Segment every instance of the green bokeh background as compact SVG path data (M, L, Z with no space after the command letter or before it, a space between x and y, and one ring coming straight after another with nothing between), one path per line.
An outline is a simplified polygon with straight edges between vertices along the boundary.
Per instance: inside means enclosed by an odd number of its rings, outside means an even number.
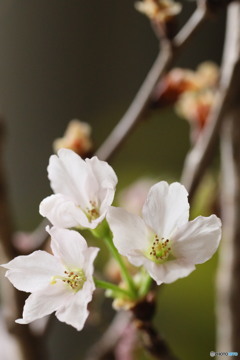
M67 124L72 118L78 118L91 123L96 147L101 143L123 114L144 78L158 51L158 45L147 19L134 10L133 1L101 0L41 0L0 0L0 110L7 121L6 163L11 201L16 229L32 231L41 219L38 210L39 202L51 192L47 178L46 168L52 149L52 141L63 134ZM214 312L216 256L207 263L198 267L189 277L163 287L159 295L159 309L155 322L181 360L207 360L211 350L215 350L215 316ZM152 115L142 123L111 162L119 178L119 190L140 177L149 176L170 181L179 180L185 155L189 148L189 128L185 121L176 117L173 111L169 109ZM110 304L95 296L96 307L105 321L97 326L92 322L80 333L69 327L54 320L48 344L52 360L80 360L88 346L100 335L113 314L109 309ZM210 59L220 63L224 30L224 12L217 17L209 20L178 59L176 65L194 68L202 61ZM195 7L195 2L184 2L184 10L180 18L180 24L184 23ZM201 212L204 216L204 200L201 199ZM219 349L226 352L231 349Z

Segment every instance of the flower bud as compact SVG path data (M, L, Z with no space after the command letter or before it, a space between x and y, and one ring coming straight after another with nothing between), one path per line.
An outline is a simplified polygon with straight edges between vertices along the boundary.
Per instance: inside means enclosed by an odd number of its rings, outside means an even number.
M91 133L91 126L84 122L75 119L70 121L63 137L55 140L53 144L54 151L57 152L59 149L64 148L71 149L79 155L85 157L90 152L92 148Z
M136 9L150 18L151 22L152 22L153 28L156 34L160 39L167 38L171 39L174 35L176 15L180 13L182 6L180 3L175 2L171 0L144 0L142 1L138 1L135 5Z
M142 1L138 1L135 5L136 9L147 16L152 20L163 23L168 21L173 17L179 13L180 13L182 7L180 3L177 3L171 0L144 0Z

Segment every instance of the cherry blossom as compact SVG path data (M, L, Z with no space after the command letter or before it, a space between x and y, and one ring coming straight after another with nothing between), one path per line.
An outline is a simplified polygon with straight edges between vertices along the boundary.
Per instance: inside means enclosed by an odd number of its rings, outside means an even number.
M94 229L102 222L106 215L107 209L112 203L115 193L115 189L117 182L117 177L110 165L94 156L93 158L84 160L74 152L68 149L59 149L58 155L51 155L48 168L48 174L52 188L55 194L48 197L43 200L40 205L40 214L50 220L53 225L63 228L70 228L77 227Z
M87 307L88 303L92 300L92 294L95 289L95 285L92 277L94 268L93 263L97 254L100 249L93 247L88 247L84 238L77 232L73 230L61 229L55 227L51 228L47 227L47 230L51 236L51 247L53 255L43 251L36 251L29 255L23 256L18 256L8 263L1 266L7 269L6 276L15 287L19 290L32 293L25 302L22 318L16 320L17 323L26 324L50 314L56 311L56 317L61 321L73 326L78 330L82 329L89 314Z
M107 219L113 234L113 241L120 254L126 256L131 263L136 266L144 266L150 275L158 284L165 283L170 283L178 279L189 275L195 268L195 264L203 263L212 257L218 247L221 236L221 221L215 214L208 217L199 216L194 221L188 221L189 217L189 213L188 194L184 186L178 183L167 184L164 180L154 185L150 190L142 211L142 217L129 213L125 210L120 208L110 207L108 212Z

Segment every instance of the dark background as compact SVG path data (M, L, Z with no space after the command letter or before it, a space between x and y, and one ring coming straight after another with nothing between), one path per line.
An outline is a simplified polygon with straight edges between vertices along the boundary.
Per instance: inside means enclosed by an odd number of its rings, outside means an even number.
M134 10L134 1L100 0L0 0L0 110L7 122L6 162L12 208L14 212L16 229L32 230L39 222L38 206L41 200L51 192L47 178L46 167L52 151L52 142L57 137L62 136L68 122L74 117L91 123L96 147L102 142L127 108L153 62L158 50L158 43L146 18ZM164 288L159 301L159 315L156 323L166 335L176 352L184 359L208 359L210 350L215 350L214 345L214 283L215 259L204 265L186 279L177 282ZM154 115L146 121L142 123L111 163L119 177L119 189L142 175L154 175L157 179L179 180L184 157L189 147L189 132L188 125L183 119L178 119L171 109ZM224 31L224 14L222 13L216 18L209 19L178 59L177 65L194 68L202 61L210 59L220 64ZM93 326L80 333L60 323L54 324L49 343L52 355L52 360L81 359L85 343L90 344L93 340L95 330ZM180 18L180 24L184 23L195 7L195 2L184 2L184 10ZM60 333L61 341L55 336Z

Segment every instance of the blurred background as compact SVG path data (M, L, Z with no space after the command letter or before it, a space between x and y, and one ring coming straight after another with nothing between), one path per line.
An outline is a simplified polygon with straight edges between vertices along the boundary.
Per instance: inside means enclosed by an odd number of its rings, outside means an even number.
M0 111L7 123L6 151L5 156L11 203L16 229L31 231L42 221L37 209L40 201L51 193L46 170L54 139L61 136L70 120L76 117L92 125L95 148L99 146L126 110L158 53L158 44L148 20L134 9L134 1L100 0L0 0ZM211 261L201 266L187 278L163 288L159 296L159 309L155 324L167 338L174 351L181 359L207 360L210 350L215 350L214 283L216 260L215 256ZM140 125L111 163L119 178L119 190L142 176L152 176L157 180L179 180L185 155L190 145L188 123L177 117L171 108L158 113L154 113ZM80 333L61 323L53 322L48 344L52 360L81 360L86 349L101 333L110 317L108 300L107 307L99 304L105 317L104 322L96 327L92 322ZM195 68L201 61L212 60L220 64L224 34L224 13L220 13L217 18L209 19L178 59L176 66ZM179 25L184 23L195 7L195 2L184 2Z

